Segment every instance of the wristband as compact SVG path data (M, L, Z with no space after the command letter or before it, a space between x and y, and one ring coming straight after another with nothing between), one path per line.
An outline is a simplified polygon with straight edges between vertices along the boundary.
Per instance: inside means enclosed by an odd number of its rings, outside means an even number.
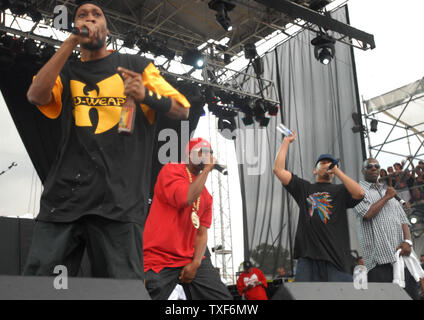
M172 102L170 98L159 95L150 90L146 87L145 90L145 97L143 101L141 103L145 104L156 111L162 113L168 113L171 108Z
M413 245L412 241L408 239L404 239L406 240L402 241L408 244L412 247Z

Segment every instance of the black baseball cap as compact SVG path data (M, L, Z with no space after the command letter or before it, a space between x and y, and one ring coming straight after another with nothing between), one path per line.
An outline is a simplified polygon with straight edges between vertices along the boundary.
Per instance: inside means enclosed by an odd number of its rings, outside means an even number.
M333 163L337 164L338 162L338 161L333 155L329 154L321 154L317 160L315 164L315 167L320 161L325 160L329 160Z
M245 261L244 260L243 265L244 270L248 270L252 267L252 263L249 261Z
M76 7L74 11L73 17L73 21L75 21L76 15L77 12L80 7L86 4L92 4L100 8L103 13L104 16L104 12L102 7L99 1L93 0L92 1L86 0L88 1L83 0L81 1L76 1L77 6Z

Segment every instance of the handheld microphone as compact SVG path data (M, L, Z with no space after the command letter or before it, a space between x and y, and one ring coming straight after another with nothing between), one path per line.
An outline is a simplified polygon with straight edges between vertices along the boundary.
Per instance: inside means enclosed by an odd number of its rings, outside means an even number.
M394 197L399 203L403 206L407 203L396 194Z
M327 171L333 169L337 164L338 166L338 164L340 160L337 160L334 162L328 167Z
M214 165L214 169L218 170L218 171L224 175L228 175L228 173L227 169L225 165L215 164Z
M73 29L72 27L71 33L77 35L79 35L83 37L88 37L89 35L89 31L88 29L84 27L80 28L78 27L74 27Z

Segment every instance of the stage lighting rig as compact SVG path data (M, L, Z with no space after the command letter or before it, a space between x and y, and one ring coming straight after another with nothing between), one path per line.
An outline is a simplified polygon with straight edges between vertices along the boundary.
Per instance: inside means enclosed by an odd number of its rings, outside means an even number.
M208 3L209 8L216 11L216 17L217 23L221 25L226 31L232 31L232 28L231 21L228 15L228 12L234 9L235 5L224 1L217 0L213 0Z
M205 67L205 58L199 50L195 49L191 49L185 51L182 57L182 63L185 64L190 65L196 69L201 69Z
M314 47L314 52L315 58L323 64L325 65L329 64L332 59L334 58L335 52L335 40L329 36L325 34L321 34L314 38L311 42L311 43Z

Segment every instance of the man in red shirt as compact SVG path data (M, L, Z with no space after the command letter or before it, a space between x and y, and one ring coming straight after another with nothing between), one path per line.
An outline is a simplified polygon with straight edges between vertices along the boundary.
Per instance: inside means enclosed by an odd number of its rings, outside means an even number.
M187 296L193 300L202 299L232 299L230 292L221 281L219 275L213 266L209 258L204 257L207 244L207 229L211 226L213 200L205 186L208 175L215 166L210 143L202 138L195 138L190 140L186 150L188 158L188 163L170 163L165 165L159 173L155 187L152 205L146 223L143 237L144 247L144 266L146 281L146 287L152 299L164 300L168 298L177 284L184 284Z
M251 261L244 261L243 264L244 271L240 275L237 281L237 288L240 295L245 297L248 300L268 300L265 288L267 287L267 280L263 273L260 269L252 267Z

